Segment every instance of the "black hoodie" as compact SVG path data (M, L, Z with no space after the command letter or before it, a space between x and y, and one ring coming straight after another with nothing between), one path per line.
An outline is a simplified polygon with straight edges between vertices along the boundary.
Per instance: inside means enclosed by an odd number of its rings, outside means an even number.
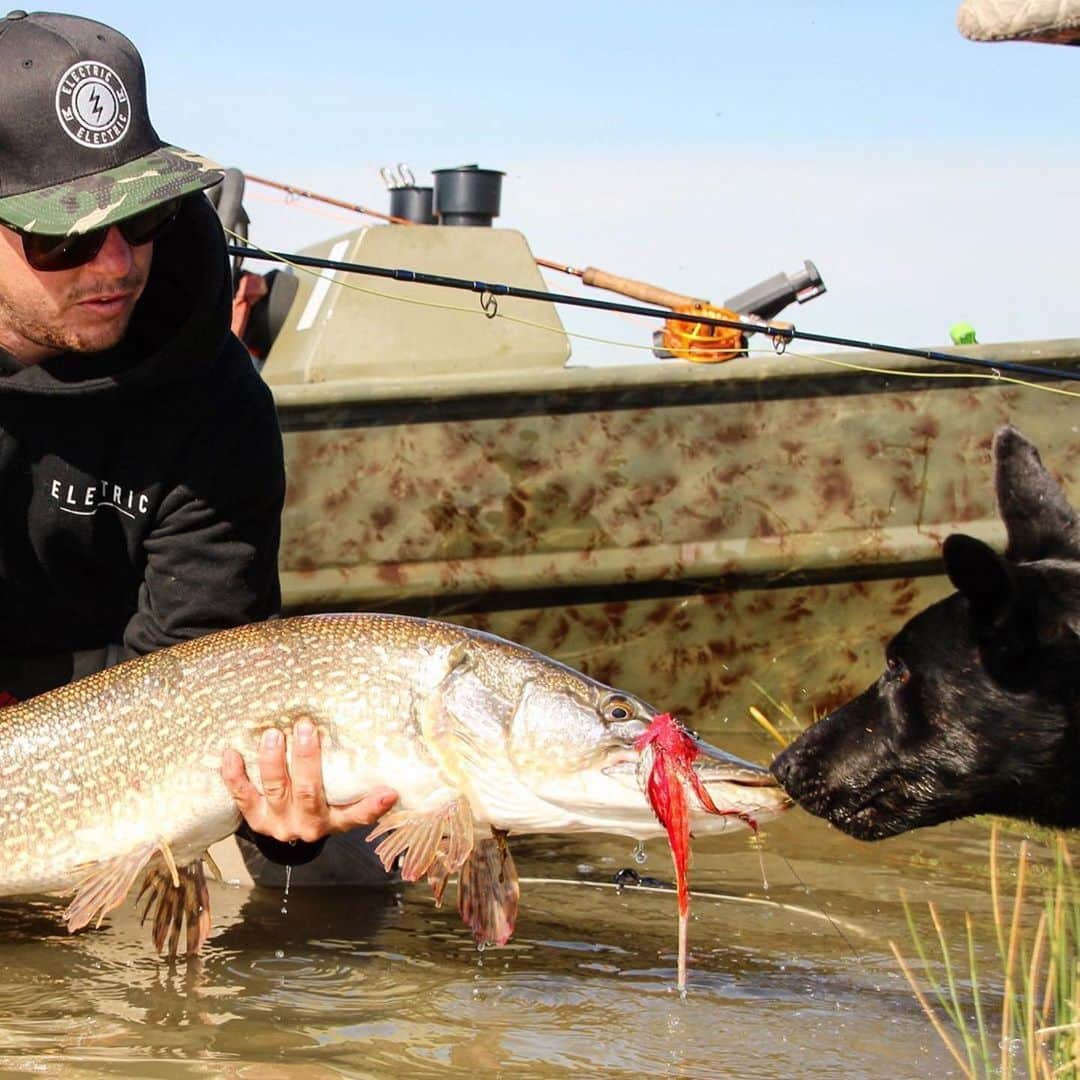
M145 653L216 629L270 617L280 606L277 559L285 481L281 439L271 394L230 329L231 278L222 231L205 197L188 197L176 223L155 245L150 276L123 343L105 353L64 355L27 367L0 352L0 688L21 699L87 673L112 659Z

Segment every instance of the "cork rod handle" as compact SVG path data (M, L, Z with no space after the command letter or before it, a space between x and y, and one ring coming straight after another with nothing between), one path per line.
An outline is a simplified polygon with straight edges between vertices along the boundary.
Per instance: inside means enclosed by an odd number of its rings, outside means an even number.
M672 292L657 286L623 277L592 267L587 267L582 273L582 279L585 284L611 291L636 299L642 302L675 309L685 309L697 306L708 306L708 301Z

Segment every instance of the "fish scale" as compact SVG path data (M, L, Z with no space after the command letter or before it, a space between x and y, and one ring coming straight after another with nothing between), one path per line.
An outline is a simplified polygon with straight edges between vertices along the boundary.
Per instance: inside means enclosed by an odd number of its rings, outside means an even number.
M662 835L642 790L634 742L655 713L650 706L521 646L458 625L389 614L307 615L224 630L138 658L2 711L0 725L0 895L75 891L66 919L75 929L120 903L141 873L155 914L154 941L175 951L186 919L189 951L198 948L210 929L202 861L207 846L233 832L240 818L219 774L223 752L231 746L243 754L249 775L258 786L257 751L264 730L274 726L288 734L299 719L310 719L320 730L327 801L346 804L380 784L399 791L397 808L380 822L384 863L403 855L414 879L427 875L440 899L448 878L460 871L459 904L480 940L495 940L512 930L518 888L504 836L529 831L605 831L639 837ZM788 803L762 768L713 762L702 765L702 777L715 801L749 814L770 816ZM697 814L696 832L726 827L730 822Z

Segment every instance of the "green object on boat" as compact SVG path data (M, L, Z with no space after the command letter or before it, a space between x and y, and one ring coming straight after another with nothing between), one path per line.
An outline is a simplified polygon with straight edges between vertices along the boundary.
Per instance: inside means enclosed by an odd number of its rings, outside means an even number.
M977 343L975 330L969 323L961 321L953 324L950 329L950 337L954 345L969 345Z

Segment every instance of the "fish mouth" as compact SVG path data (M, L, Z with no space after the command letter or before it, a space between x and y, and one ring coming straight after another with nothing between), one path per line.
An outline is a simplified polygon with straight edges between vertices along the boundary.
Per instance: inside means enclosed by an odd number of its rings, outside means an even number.
M722 782L732 785L749 788L780 789L780 785L767 767L754 763L723 750L694 735L690 735L699 756L692 766L705 784ZM636 772L642 763L639 751L627 749L614 755L601 771L610 776L625 776Z
M776 788L780 786L768 768L749 761L721 749L692 734L690 737L699 755L700 768L697 768L703 779L723 781L740 786L751 787Z

